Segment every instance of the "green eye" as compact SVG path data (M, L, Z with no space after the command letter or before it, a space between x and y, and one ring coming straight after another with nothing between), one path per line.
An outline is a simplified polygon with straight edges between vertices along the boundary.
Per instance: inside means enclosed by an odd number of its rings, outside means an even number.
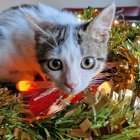
M83 58L83 59L81 63L81 67L84 69L92 69L95 65L95 61L94 57L87 57Z
M54 71L57 71L62 69L63 68L61 60L57 59L49 59L47 62L47 64L48 68Z

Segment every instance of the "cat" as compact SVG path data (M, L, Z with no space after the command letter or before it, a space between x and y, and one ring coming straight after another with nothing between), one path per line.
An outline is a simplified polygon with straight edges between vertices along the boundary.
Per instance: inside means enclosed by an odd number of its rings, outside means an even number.
M74 94L84 90L91 82L93 77L100 72L103 68L107 59L108 49L107 43L109 39L109 31L112 25L115 13L115 4L112 4L103 10L95 19L88 22L79 22L78 18L72 13L65 11L61 11L43 4L36 5L25 5L18 7L14 7L4 11L0 15L0 82L13 82L15 83L21 80L29 80L33 81L37 73L44 79L46 78L46 74L52 79L60 89L66 92ZM30 17L31 20L28 20L27 17ZM29 21L33 21L32 23Z

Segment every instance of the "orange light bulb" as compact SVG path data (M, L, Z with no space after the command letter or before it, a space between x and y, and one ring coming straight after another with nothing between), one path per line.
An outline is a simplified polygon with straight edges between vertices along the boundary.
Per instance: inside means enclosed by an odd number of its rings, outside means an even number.
M20 91L23 92L39 89L44 88L48 88L55 87L55 84L52 82L46 81L48 82L40 81L31 82L33 81L28 81L24 80L26 81L20 81L16 84L16 88Z
M30 82L28 81L20 81L16 84L16 88L20 91L29 91L30 89Z

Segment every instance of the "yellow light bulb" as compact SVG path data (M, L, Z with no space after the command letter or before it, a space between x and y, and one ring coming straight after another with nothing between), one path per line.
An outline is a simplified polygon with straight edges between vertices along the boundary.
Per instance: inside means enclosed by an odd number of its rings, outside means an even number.
M31 82L33 81L28 81L24 80L26 81L20 81L16 84L16 88L20 91L23 92L33 90L44 88L51 88L55 87L55 83L47 81L46 82L44 81L39 81Z
M98 91L102 92L107 94L110 93L113 85L112 81L107 81L105 82L104 82L98 87Z
M16 88L20 91L29 91L31 86L30 83L30 81L20 81L16 84Z

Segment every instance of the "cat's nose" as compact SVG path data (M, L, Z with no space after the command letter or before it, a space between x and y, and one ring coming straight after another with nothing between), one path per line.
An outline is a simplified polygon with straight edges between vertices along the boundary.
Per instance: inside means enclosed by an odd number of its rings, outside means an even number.
M79 84L77 83L65 83L67 87L71 89L72 90Z

